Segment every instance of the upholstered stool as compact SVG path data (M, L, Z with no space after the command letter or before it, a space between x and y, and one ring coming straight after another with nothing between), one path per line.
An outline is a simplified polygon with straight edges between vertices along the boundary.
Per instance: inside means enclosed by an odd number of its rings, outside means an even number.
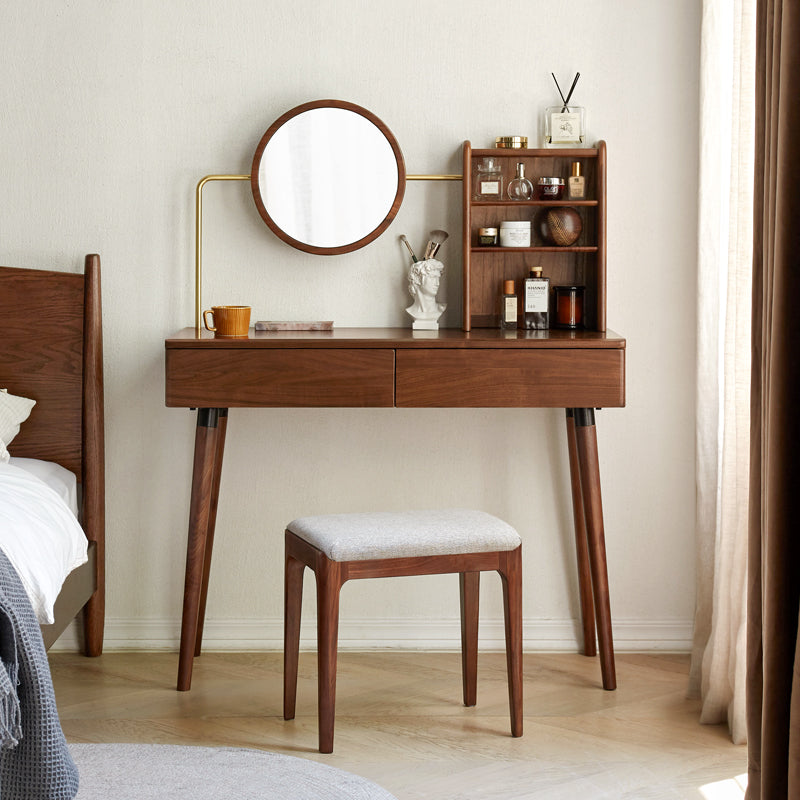
M469 707L476 704L479 586L480 571L495 570L500 573L503 587L507 661L512 736L522 736L522 665L521 540L516 530L501 520L482 511L451 509L445 510L343 514L297 518L286 529L284 677L284 719L291 720L295 715L303 572L306 565L315 572L317 592L318 689L319 749L323 754L333 752L339 600L340 587L349 579L452 573L459 573L461 600L463 703Z

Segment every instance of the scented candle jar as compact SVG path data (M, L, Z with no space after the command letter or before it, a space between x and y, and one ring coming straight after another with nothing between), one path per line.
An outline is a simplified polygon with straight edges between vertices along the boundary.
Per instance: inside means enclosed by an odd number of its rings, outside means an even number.
M540 177L537 182L536 193L536 199L545 200L561 200L564 193L565 182L563 178L559 177Z
M554 287L554 293L555 321L556 327L564 329L575 329L583 327L585 286L567 285Z
M499 233L501 247L530 247L531 243L531 221L501 221Z

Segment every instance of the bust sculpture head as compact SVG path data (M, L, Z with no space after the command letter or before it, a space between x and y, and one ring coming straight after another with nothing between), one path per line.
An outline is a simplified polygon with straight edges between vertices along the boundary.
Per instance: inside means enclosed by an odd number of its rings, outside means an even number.
M406 309L407 313L414 318L413 329L437 329L439 318L445 310L446 304L437 303L436 298L444 265L440 261L433 259L414 262L408 272L408 289L414 300L411 306Z

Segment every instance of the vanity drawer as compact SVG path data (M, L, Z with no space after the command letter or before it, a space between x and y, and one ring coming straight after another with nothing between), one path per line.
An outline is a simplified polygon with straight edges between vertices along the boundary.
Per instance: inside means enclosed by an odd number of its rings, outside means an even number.
M167 348L166 355L166 405L172 407L390 407L394 405L394 349L340 349L195 348Z
M545 349L516 351L494 349L410 350L399 350L397 356L396 403L400 407L624 407L624 349Z

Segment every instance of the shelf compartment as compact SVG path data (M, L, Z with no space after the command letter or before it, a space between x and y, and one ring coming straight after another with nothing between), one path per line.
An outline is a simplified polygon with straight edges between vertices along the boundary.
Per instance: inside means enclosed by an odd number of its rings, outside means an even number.
M552 287L572 283L586 286L584 320L587 329L603 332L606 328L606 145L601 140L595 148L557 149L473 149L467 140L463 153L463 228L462 232L464 311L463 328L468 331L473 328L496 327L499 323L499 301L503 280L515 280L518 296L522 291L522 282L532 266L541 266ZM552 175L569 176L572 162L580 160L586 184L586 200L523 200L473 200L474 182L478 160L488 156L500 159L505 183L514 175L516 162L524 162L527 176L535 183L538 177ZM583 228L575 245L567 247L545 245L536 232L535 217L543 208L572 207L580 214ZM531 247L486 247L478 245L478 228L499 227L502 220L529 220L533 223Z

